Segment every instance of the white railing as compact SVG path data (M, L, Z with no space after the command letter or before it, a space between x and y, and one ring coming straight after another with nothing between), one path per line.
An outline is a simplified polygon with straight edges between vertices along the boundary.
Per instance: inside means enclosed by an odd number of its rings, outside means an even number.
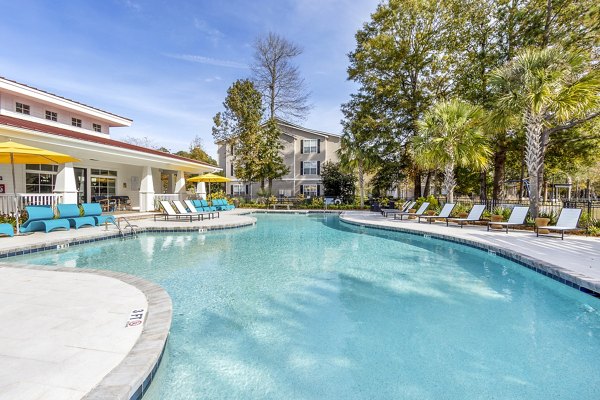
M180 200L182 201L188 198L188 197L187 193L180 193L182 194L176 193L175 194L169 193L170 194L164 193L166 194L155 194L154 197L154 205L156 210L160 209L159 208L159 202L162 201L167 201Z
M59 194L45 194L19 193L16 194L17 206L21 211L28 205L49 205L55 208L57 204L61 202L63 196ZM0 214L15 214L15 194L0 194Z

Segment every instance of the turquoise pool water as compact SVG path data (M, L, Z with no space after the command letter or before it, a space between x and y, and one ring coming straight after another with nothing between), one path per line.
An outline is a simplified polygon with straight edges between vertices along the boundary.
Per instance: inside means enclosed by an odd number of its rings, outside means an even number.
M259 215L256 227L197 234L145 234L136 239L73 247L66 251L13 258L18 262L116 270L138 275L162 285L172 297L175 310L171 336L159 374L143 400L172 399L599 399L600 387L600 301L504 259L477 250L432 239L345 225L332 215Z

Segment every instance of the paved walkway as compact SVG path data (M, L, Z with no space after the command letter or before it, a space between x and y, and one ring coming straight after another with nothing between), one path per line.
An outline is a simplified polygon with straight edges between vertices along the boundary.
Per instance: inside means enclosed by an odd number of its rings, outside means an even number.
M452 224L448 227L443 223L439 222L430 224L426 222L418 223L413 220L394 220L390 218L384 218L381 214L372 212L345 212L342 216L342 220L360 225L381 227L429 234L456 241L462 241L480 244L484 248L488 247L501 251L507 251L522 255L527 259L540 262L540 267L548 267L553 273L594 291L600 293L600 238L571 235L566 235L564 240L555 235L542 235L538 237L531 231L510 230L508 235L503 231L492 231L488 232L486 227L470 225L461 229L457 224Z
M56 400L80 399L125 358L136 342L142 330L142 325L125 327L132 311L139 308L147 309L147 299L140 290L117 279L91 274L50 271L0 266L0 371L0 400L27 400L31 399Z

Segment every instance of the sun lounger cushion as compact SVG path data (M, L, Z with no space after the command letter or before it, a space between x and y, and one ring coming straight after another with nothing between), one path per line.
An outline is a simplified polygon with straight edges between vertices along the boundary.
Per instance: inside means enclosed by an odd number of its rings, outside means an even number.
M57 208L59 213L60 219L67 219L71 227L78 229L83 226L95 226L96 223L93 217L89 216L80 216L80 210L77 204L58 204Z
M12 224L8 223L0 223L0 234L3 234L9 236L14 236L14 229Z
M102 206L98 203L83 203L82 206L84 212L84 216L88 217L92 217L95 221L95 225L101 225L105 223L116 223L115 219L113 215L102 215Z
M20 232L44 231L47 233L55 229L63 228L69 230L70 226L69 221L65 219L54 219L54 212L51 206L27 206L26 210L28 214L28 220L20 226Z

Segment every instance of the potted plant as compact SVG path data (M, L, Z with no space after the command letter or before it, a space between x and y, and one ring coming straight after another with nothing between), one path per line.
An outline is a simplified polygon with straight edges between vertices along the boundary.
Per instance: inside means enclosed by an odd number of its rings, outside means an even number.
M492 210L492 214L490 215L490 219L492 223L490 227L494 229L503 229L502 225L494 225L493 222L502 222L504 219L504 209L501 207L496 207Z

